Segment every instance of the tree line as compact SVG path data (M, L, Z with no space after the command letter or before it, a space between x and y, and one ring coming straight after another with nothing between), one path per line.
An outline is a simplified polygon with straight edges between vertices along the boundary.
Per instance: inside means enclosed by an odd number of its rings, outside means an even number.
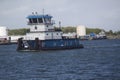
M24 35L28 32L30 32L30 29L24 28L20 29L9 29L8 31L8 35Z
M63 27L61 28L64 34L65 33L72 32L70 33L75 32L76 32L76 27L69 26L67 27ZM86 28L86 34L90 34L92 32L97 34L101 32L102 30L103 29L95 28L96 29L92 28Z
M105 35L120 35L120 31L113 32L112 30L106 31L102 29L96 28L86 28L86 34L90 34L92 32L97 34L101 32L102 31L103 31L107 34ZM24 35L29 32L30 32L30 29L26 28L22 28L20 29L9 29L8 31L8 35ZM61 27L62 32L65 33L69 33L70 32L71 33L76 32L76 27L69 26L67 27Z

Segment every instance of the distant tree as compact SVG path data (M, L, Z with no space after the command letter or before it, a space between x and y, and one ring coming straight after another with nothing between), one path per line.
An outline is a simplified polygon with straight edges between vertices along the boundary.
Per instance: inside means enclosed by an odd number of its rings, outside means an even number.
M116 31L115 33L114 31L114 35L120 35L120 31Z
M96 29L92 28L86 28L86 34L90 34L92 32L97 34L101 32L102 30L103 29L94 28Z
M111 34L112 36L113 33L112 29L111 31L110 29L109 34Z
M62 27L62 29L63 33L67 33L72 32L70 33L75 32L76 32L76 27L69 26L67 27Z
M114 35L112 30L108 30L110 31L106 32L107 35Z
M118 32L116 33L120 35L120 31L116 31Z
M21 29L16 29L8 30L8 35L24 35L31 30L24 28Z

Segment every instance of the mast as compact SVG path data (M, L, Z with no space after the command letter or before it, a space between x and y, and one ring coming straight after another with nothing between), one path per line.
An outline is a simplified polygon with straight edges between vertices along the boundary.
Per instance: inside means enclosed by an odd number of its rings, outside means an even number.
M59 21L59 29L61 29L61 21Z
M44 16L44 9L42 9L43 14Z

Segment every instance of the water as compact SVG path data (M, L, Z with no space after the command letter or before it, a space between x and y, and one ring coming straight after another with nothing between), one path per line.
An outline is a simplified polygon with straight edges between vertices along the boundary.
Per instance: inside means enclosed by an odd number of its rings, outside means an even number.
M17 52L16 49L17 45L0 45L0 80L120 80L120 40L96 40L92 41L82 41L82 44L83 42L85 48L83 49L63 50L50 51L32 52Z

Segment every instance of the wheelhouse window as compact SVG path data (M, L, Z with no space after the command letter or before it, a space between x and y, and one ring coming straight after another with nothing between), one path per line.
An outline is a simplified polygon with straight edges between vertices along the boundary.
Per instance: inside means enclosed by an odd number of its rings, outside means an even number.
M32 23L32 19L30 17L29 22L30 23Z
M44 23L43 22L42 18L38 18L38 22L40 23Z
M51 23L51 19L49 18L45 18L45 23Z
M32 21L33 19L33 23L37 23L37 18L33 18Z

